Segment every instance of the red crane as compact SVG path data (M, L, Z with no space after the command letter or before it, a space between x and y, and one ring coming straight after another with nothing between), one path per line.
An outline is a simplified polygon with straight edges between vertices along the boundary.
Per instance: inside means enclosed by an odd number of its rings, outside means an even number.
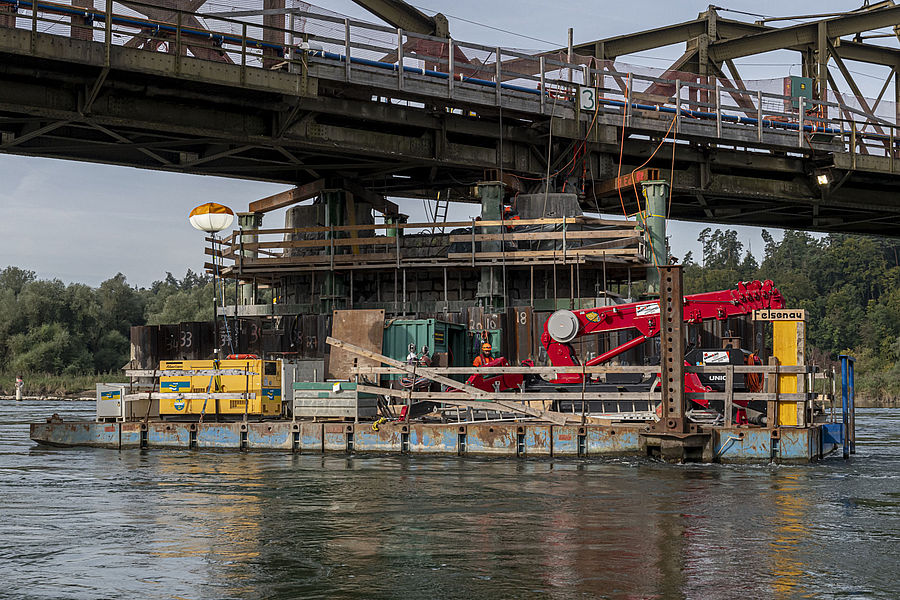
M552 366L572 366L581 365L570 342L581 337L615 331L636 330L638 335L630 340L584 363L587 367L601 364L645 342L660 333L660 310L658 301L646 301L573 311L561 310L554 312L545 323L542 342ZM724 320L730 317L749 314L758 309L779 309L784 307L784 299L771 280L739 283L737 289L690 295L684 297L683 318L686 323L695 324L711 320ZM583 376L579 373L558 374L553 383L581 383Z

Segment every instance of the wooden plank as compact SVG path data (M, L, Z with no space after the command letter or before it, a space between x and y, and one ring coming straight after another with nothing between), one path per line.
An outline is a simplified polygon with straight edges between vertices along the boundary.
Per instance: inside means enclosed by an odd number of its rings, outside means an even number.
M320 179L298 187L249 203L248 212L261 213L265 213L289 206L316 196L322 193L326 188L326 179Z
M388 245L394 246L396 238L384 236L379 237L368 237L362 238L358 237L327 239L323 238L310 240L292 240L244 243L243 250L252 250L260 248L293 248L316 247L347 246ZM350 232L351 236L358 232L355 230Z
M507 252L475 252L475 259L498 259L505 258L508 260L513 257L520 258L533 257L548 258L554 256L558 258L562 258L563 250L553 251L528 251L518 250ZM638 255L641 249L635 248L613 249L577 249L567 249L566 254L573 257L584 256L601 256L612 255L625 256ZM447 259L459 259L467 257L471 259L473 253L470 252L466 253L447 253Z
M633 237L634 229L627 230L568 231L564 233L560 231L550 232L520 232L480 234L474 235L475 241L516 241L569 239L567 240L622 238L629 236ZM464 243L472 241L473 236L468 234L449 235L449 241L453 243L460 242Z
M437 237L448 237L450 243L471 243L473 237L476 242L485 241L517 241L579 239L606 239L614 241L640 240L640 236L633 236L633 230L622 231L610 230L602 231L586 231L564 232L532 232L497 234L461 234ZM262 248L290 248L313 247L379 245L391 245L395 244L395 238L383 236L360 238L356 237L346 238L335 238L333 245L330 239L264 241L258 242L246 242L241 246L245 250L256 250ZM359 230L354 229L350 231L351 236ZM364 228L371 230L374 226L369 226ZM327 230L319 233L327 233Z
M195 370L173 369L166 370L136 369L127 369L123 371L127 377L160 377L183 376L218 376L235 375L239 376L250 375L258 375L258 373L241 369L199 369Z
M259 264L255 265L245 263L243 269L243 275L238 274L234 267L227 267L221 271L220 276L231 278L239 277L246 280L249 275L257 274L261 277L275 273L279 274L300 272L307 273L313 271L323 272L332 270L329 262L313 261L305 262L301 261L287 264L280 264L276 263L263 265ZM404 259L404 266L408 268L439 269L447 267L471 268L471 261L416 261ZM345 263L341 265L341 270L364 270L392 268L396 267L396 258L386 262L365 262L368 255L359 256L360 262L354 263ZM507 260L507 266L536 266L558 264L556 260L529 260L519 261ZM568 264L585 264L585 258L569 259ZM478 265L499 265L495 260L487 263L478 263ZM606 261L617 260L608 257ZM643 266L635 264L635 269Z
M380 354L382 349L385 311L381 309L367 309L363 310L333 310L332 335L376 354ZM351 379L351 371L354 367L379 366L380 362L372 358L362 356L339 347L334 347L331 351L327 371L327 377L334 379Z
M478 374L489 375L522 373L527 374L547 374L570 373L602 374L609 373L642 373L659 374L659 366L589 366L588 367L576 366L553 366L531 367L518 366L496 367L431 367L436 373L448 375L463 374ZM690 366L686 365L684 371L698 373L726 373L731 366L735 373L768 373L791 374L801 374L809 372L809 368L802 366L785 366L781 367L741 365L722 365ZM365 367L354 370L361 374L396 374L406 372L405 370L392 367Z
M400 229L430 229L436 225L446 227L472 227L473 221L460 221L456 222L434 223L419 223L348 225L335 226L331 227L317 226L298 228L278 228L253 230L254 235L301 233L315 233L335 231L348 231L370 229L383 229L387 230ZM573 224L584 218L567 217L569 218L545 218L516 220L512 222L508 220L486 221L474 221L475 228L505 226L544 225L560 225L564 223ZM634 222L601 220L597 219L585 222L606 225L617 225L629 229L634 229Z
M580 247L582 249L598 249L602 248L611 249L615 249L614 245L635 242L637 242L643 239L643 235L634 235L627 237L620 237L609 241L590 244L586 244Z
M661 392L586 392L582 394L580 391L562 392L491 392L476 400L464 392L451 391L441 392L413 392L366 386L365 390L360 386L360 391L370 391L391 396L421 400L446 401L470 399L478 403L489 402L507 402L561 399L621 401L658 401L661 397ZM740 401L767 401L777 394L757 393L733 393L733 399ZM703 398L709 400L726 400L726 392L709 392L704 394L688 394L692 397ZM779 401L793 403L806 398L807 394L800 393L786 394L778 394Z
M231 399L256 399L255 393L202 393L169 393L151 392L153 393L128 394L123 397L127 401L136 401L149 399L176 399L180 398L185 399L222 399L226 400Z
M348 351L403 370L408 373L418 375L447 386L467 393L472 396L481 397L485 396L487 392L443 376L435 372L433 368L429 368L418 366L414 367L402 362L342 341L333 337L328 337L325 342L332 346L345 349Z

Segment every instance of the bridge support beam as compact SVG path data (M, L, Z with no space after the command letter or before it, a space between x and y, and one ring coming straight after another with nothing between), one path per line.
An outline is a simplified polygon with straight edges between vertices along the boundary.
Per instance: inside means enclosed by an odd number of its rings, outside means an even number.
M486 308L499 308L504 302L504 291L503 272L501 268L490 266L482 267L480 281L478 287L477 296ZM503 214L503 201L506 185L499 181L491 181L478 183L478 193L481 203L481 219L487 221L497 221L501 219ZM480 252L500 252L502 248L502 241L486 241L480 243ZM481 227L476 229L475 234L500 234L502 227ZM479 244L478 242L473 250L478 254Z
M645 200L644 205L644 223L648 233L650 258L654 267L664 266L669 263L666 243L667 200L670 185L665 181L658 180L642 182L642 192ZM652 294L660 294L660 282L659 271L655 268L647 270L647 280L648 292Z
M255 249L244 250L242 245L258 243L259 237L255 232L261 227L263 219L263 213L248 212L244 213L238 213L238 225L241 232L239 240L241 248L238 252L241 257L254 259L258 257L259 252ZM240 305L251 305L256 304L255 287L253 283L246 283L240 285ZM239 269L240 271L240 262L238 262Z
M347 293L344 276L330 269L325 276L321 293L322 312L328 313L333 310L343 308L346 301ZM323 192L321 197L325 205L326 227L335 227L347 224L347 214L348 206L346 200L347 192L343 190L328 190ZM328 239L335 239L344 237L343 232L330 231L325 234ZM325 251L331 254L342 254L341 247L333 247Z

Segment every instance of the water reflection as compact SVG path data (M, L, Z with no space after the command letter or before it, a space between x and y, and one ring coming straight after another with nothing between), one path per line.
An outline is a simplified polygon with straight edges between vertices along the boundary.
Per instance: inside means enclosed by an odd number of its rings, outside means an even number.
M770 545L773 577L773 597L778 598L795 597L804 586L804 561L800 549L809 533L808 499L805 494L806 479L800 471L780 473L772 488L775 494L773 517L774 524L772 541Z
M314 598L318 597L413 598L527 597L700 598L835 596L900 597L900 586L893 580L891 558L900 523L896 510L897 450L885 442L881 449L895 454L847 463L836 461L810 466L669 466L637 460L573 461L524 461L386 456L355 457L258 453L74 450L34 449L17 423L30 419L0 410L0 482L5 494L0 510L0 578L6 586L0 596L36 598ZM894 427L887 427L872 444L891 439Z

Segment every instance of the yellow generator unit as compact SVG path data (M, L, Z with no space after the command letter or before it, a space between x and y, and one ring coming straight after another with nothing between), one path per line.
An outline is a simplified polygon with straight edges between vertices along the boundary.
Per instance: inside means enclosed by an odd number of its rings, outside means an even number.
M159 406L160 416L171 419L181 417L193 421L202 414L210 417L221 416L240 419L246 414L253 417L276 417L281 415L282 408L281 362L251 358L221 359L216 367L214 360L161 361L160 366L161 374L159 391L161 395Z

